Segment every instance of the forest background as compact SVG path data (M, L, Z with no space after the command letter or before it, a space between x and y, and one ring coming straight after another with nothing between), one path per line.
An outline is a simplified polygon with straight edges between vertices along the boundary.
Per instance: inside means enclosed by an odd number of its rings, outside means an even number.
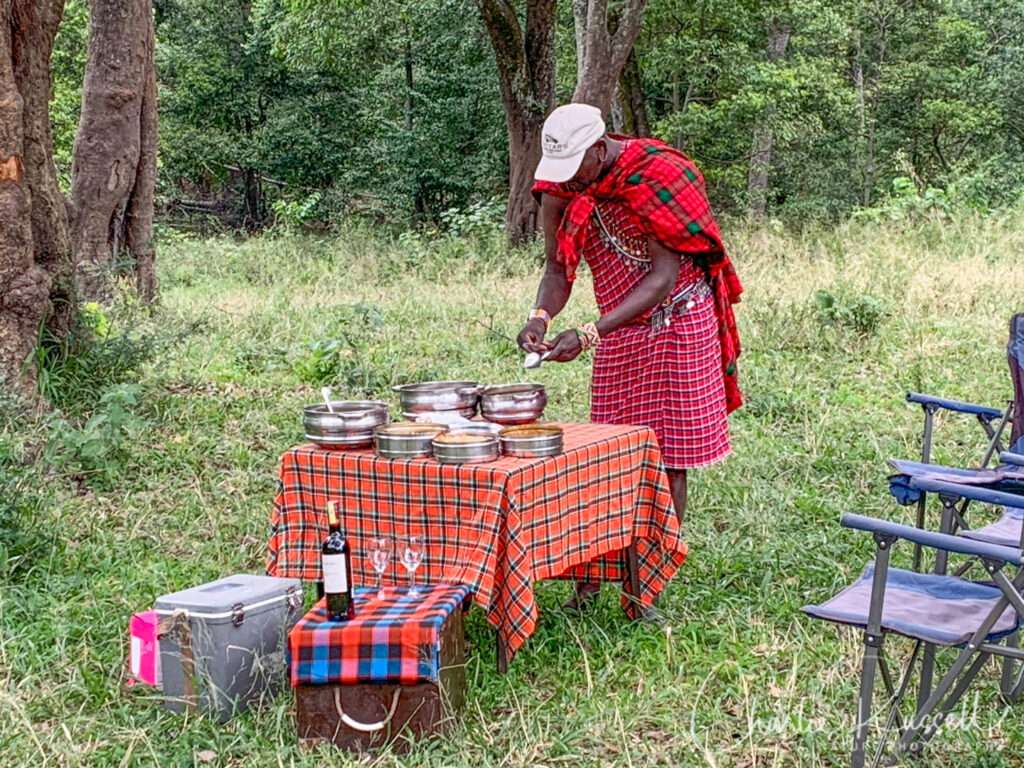
M934 204L985 210L1013 203L1024 188L1024 9L1018 0L798 0L783 2L650 0L612 112L614 128L669 140L693 158L705 173L712 202L720 212L744 212L761 203L775 217L798 224L840 217L895 197L922 196ZM502 208L510 170L495 55L475 3L469 0L351 2L158 0L155 4L160 140L157 209L169 221L207 230L216 225L255 229L277 223L323 227L358 214L395 228L445 225L445 213L474 206L480 212ZM53 54L55 161L67 185L79 106L86 45L87 11L85 0L68 0ZM572 5L564 1L555 9L556 103L570 100L578 77ZM751 161L764 162L767 147L767 190L757 188Z

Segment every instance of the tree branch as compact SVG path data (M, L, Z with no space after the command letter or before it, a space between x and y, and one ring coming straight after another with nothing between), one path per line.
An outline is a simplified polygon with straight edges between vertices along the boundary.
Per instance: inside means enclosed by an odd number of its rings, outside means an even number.
M637 37L647 0L630 0L621 11L619 25L611 42L610 52L612 63L613 71L621 72Z

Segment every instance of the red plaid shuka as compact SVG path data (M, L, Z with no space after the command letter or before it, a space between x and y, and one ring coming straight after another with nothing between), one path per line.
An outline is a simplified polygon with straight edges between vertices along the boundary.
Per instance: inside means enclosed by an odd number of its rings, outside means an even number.
M440 653L439 640L443 624L470 594L466 586L437 585L421 587L420 596L410 597L405 588L387 590L383 600L377 599L377 589L354 589L355 618L345 621L327 620L326 600L321 600L289 631L288 648L291 686L306 684L402 683L438 682L440 670Z
M676 252L689 255L707 272L713 293L724 380L727 412L735 410L743 403L737 380L736 361L740 353L740 343L732 307L740 298L742 286L725 250L705 193L702 175L685 155L661 141L613 136L621 142L621 152L614 165L600 181L575 196L565 185L538 181L533 188L535 196L543 193L572 198L558 232L558 256L565 264L569 279L573 280L590 230L597 226L591 221L598 200L625 210L644 234Z
M538 580L574 577L581 565L592 580L622 581L626 575L622 549L636 541L641 604L650 604L684 561L687 549L680 534L655 434L646 427L566 423L563 436L564 452L556 457L528 459L506 457L482 464L444 465L431 458L398 460L378 458L372 450L327 450L304 444L288 451L282 459L279 490L272 515L267 570L270 575L320 580L320 546L327 533L326 501L337 500L344 533L351 547L354 583L372 585L376 579L367 555L370 537L418 534L425 538L425 554L416 578L427 583L466 584L504 642L509 658L533 632L538 614L533 586ZM395 563L384 575L384 584L406 583L404 571ZM623 606L634 616L636 596L623 596Z

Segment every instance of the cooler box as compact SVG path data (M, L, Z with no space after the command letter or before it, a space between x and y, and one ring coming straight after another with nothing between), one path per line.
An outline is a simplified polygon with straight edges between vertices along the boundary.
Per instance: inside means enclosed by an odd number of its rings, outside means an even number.
M355 619L341 622L327 621L325 601L321 600L289 633L289 665L291 685L295 687L299 743L308 746L325 740L355 752L391 743L395 751L405 751L411 739L445 730L454 724L454 714L464 703L466 684L462 607L470 593L466 586L439 585L423 587L419 596L410 598L404 589L388 588L385 600L378 600L376 590L355 589Z
M240 574L157 598L155 610L159 618L160 658L165 706L175 712L195 706L223 722L273 694L285 684L287 669L285 661L287 634L302 614L301 580L245 574Z

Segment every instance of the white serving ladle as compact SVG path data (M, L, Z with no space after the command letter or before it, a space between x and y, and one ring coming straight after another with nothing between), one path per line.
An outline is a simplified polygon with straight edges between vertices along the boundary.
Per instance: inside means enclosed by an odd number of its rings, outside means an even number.
M321 387L321 394L326 404L329 413L334 413L331 403L330 397L331 393L331 388L327 386Z

